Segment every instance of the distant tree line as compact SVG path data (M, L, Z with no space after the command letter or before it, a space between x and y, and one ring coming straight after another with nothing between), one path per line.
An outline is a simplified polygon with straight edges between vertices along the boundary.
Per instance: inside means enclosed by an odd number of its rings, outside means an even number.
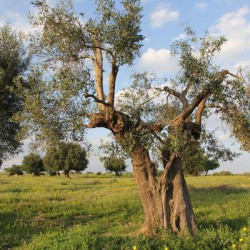
M23 158L22 165L20 166L14 164L11 168L7 168L6 171L11 175L15 174L19 175L23 171L36 176L40 176L43 171L47 171L50 175L54 175L59 173L59 171L63 171L66 177L70 178L70 171L74 170L75 171L82 171L86 169L88 164L87 153L79 144L70 142L68 143L63 142L58 145L51 147L47 150L43 159L39 154L31 153Z
M60 171L62 171L66 177L70 178L70 171L84 171L87 167L88 164L87 153L79 144L71 142L63 142L58 145L51 147L47 150L45 156L42 158L39 154L31 153L25 156L24 157L21 165L13 165L5 170L12 175L22 175L23 171L24 171L35 176L40 176L44 171L48 172L50 176L56 175L60 175ZM203 174L207 175L208 171L216 169L220 166L217 160L211 158L202 151L200 147L192 147L189 149L193 152L185 152L183 158L183 166L185 174L199 176L197 175ZM102 162L106 171L114 172L117 177L126 170L127 166L125 162L125 158L121 156L110 155L99 158ZM156 161L154 164L156 173L159 170L159 165Z

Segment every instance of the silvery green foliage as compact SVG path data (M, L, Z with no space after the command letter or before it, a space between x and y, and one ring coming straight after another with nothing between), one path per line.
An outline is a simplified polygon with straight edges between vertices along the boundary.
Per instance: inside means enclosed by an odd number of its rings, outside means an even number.
M20 130L20 126L19 122L14 122L11 117L16 113L22 110L22 100L15 92L16 89L15 84L16 77L20 77L20 84L23 88L27 87L27 83L24 79L24 75L27 67L29 63L29 57L25 49L24 42L24 35L13 30L8 26L4 26L0 28L0 161L1 163L1 158L6 159L15 153L19 151L21 144L17 139L16 136Z
M76 143L69 142L67 143L63 142L59 143L61 144L55 145L47 149L45 156L43 160L44 164L44 168L48 171L52 171L66 170L71 171L69 170L81 171L85 170L87 168L88 162L86 150L82 148L80 144Z
M204 37L198 37L188 26L186 29L186 38L175 42L172 47L172 55L179 57L179 62L180 70L174 79L159 79L153 75L146 72L142 74L137 74L133 76L133 84L128 88L120 92L116 99L119 110L130 115L134 121L135 124L141 121L148 124L160 124L163 129L159 132L154 132L147 130L151 135L150 137L144 137L144 144L151 147L159 148L159 141L164 142L171 151L177 154L180 150L184 150L186 143L191 139L188 135L188 131L183 131L173 126L176 119L181 116L185 116L185 121L194 121L197 106L192 107L192 111L186 115L187 111L202 93L208 93L206 99L206 104L202 114L202 121L207 119L213 115L217 115L225 123L231 128L231 132L237 141L241 143L243 149L249 150L250 133L249 114L249 102L246 91L246 81L239 72L235 75L226 70L222 69L214 63L215 59L226 40L224 37L215 38L206 33ZM205 147L209 157L215 159L230 160L237 155L225 148L213 137L211 137L211 132L207 131L204 122L202 122L202 138L203 142L201 146Z
M30 89L24 91L19 82L20 94L26 100L25 107L26 111L16 116L16 120L21 120L23 124L23 135L31 134L36 136L36 141L52 145L57 141L66 139L75 140L84 140L85 128L90 114L97 112L97 104L90 98L86 98L87 95L96 96L94 68L95 48L101 49L104 58L107 62L107 72L110 68L109 64L115 63L117 68L125 64L131 65L139 53L143 38L140 32L141 7L138 0L128 1L123 1L118 4L110 0L99 0L97 3L95 18L85 19L84 13L76 14L73 9L73 1L59 1L53 8L45 1L35 1L33 4L38 10L37 14L30 16L30 20L36 30L35 34L30 36L30 50L34 57L34 63L30 69L29 78L31 85Z
M175 42L172 48L172 55L178 57L180 70L174 78L160 79L148 72L133 75L131 86L116 94L114 107L108 101L106 90L104 87L103 72L112 72L114 77L123 65L132 65L134 60L139 54L143 38L140 27L141 9L139 0L127 1L98 0L94 18L86 20L83 12L79 16L74 12L72 1L61 1L53 7L49 6L45 1L35 1L38 11L37 15L31 17L31 22L37 29L37 34L31 37L31 50L36 59L35 64L30 70L29 80L32 88L21 92L26 101L25 108L27 112L21 113L18 118L23 121L23 132L30 131L38 140L51 144L64 139L83 140L85 131L91 115L96 114L101 110L97 104L110 105L126 119L122 139L118 136L114 137L128 153L136 146L142 146L153 151L163 145L167 146L174 155L183 150L190 137L189 131L182 128L186 122L194 122L198 104L206 98L206 106L202 113L202 119L207 118L214 114L219 114L220 118L232 128L232 132L245 149L249 149L249 120L246 115L248 110L244 79L231 74L214 63L214 59L226 41L224 37L213 38L207 33L202 37L198 37L191 28L186 27L186 38ZM100 85L105 95L100 94ZM96 67L101 67L97 75ZM182 120L180 124L176 125L178 120Z

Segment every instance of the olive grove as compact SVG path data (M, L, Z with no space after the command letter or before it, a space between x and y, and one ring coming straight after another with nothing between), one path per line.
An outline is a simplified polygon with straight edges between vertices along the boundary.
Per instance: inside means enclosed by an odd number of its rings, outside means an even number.
M191 233L198 229L182 168L182 156L187 146L193 143L204 148L213 159L227 159L233 157L233 153L218 144L215 137L206 130L203 120L215 114L231 128L231 133L246 151L250 149L250 130L248 112L248 101L245 90L245 82L241 74L233 73L214 64L213 59L227 40L223 37L214 38L207 34L199 38L190 28L186 28L187 38L173 43L172 55L178 57L180 69L176 77L167 81L147 72L132 75L130 88L117 92L117 76L125 65L132 66L134 61L139 55L144 39L141 29L142 8L139 0L114 1L110 0L97 0L96 18L86 20L83 13L78 15L74 11L71 1L62 1L54 7L49 6L46 1L34 1L38 11L31 19L31 23L38 28L31 40L31 50L36 59L28 77L31 89L19 90L25 100L24 108L25 112L21 112L15 117L23 123L23 136L35 135L36 141L50 146L62 140L84 140L85 130L100 127L108 129L112 134L115 140L131 159L134 173L145 214L145 222L140 231L147 235L162 229L169 229L174 233ZM153 157L160 154L163 160L164 168L162 175L157 177L154 170ZM104 75L109 78L106 84Z

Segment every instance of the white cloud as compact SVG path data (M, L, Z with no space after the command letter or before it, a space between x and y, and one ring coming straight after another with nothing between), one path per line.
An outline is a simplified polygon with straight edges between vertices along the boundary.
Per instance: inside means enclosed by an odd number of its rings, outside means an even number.
M203 2L200 2L196 4L195 7L197 9L204 11L207 7L208 6L207 3Z
M0 18L0 26L5 26L3 25L8 24L13 28L18 31L23 31L21 32L28 33L31 29L31 27L27 20L26 16L19 14L21 13L14 12L8 11L10 12L7 12L3 15Z
M218 58L218 62L223 65L227 67L231 67L235 68L241 64L242 62L244 66L249 62L250 54L250 48L249 44L250 38L250 9L247 7L243 7L237 10L226 14L221 17L217 23L212 28L211 26L210 32L215 35L224 35L228 41L223 45L222 50Z
M164 8L157 8L157 10L152 13L150 17L151 23L152 26L156 28L160 28L165 24L169 22L178 20L179 16L179 12L177 11L170 10L170 9L166 7Z
M182 33L180 34L171 40L173 40L174 41L187 38L187 34L186 33Z
M176 72L178 68L177 65L176 61L172 58L171 59L171 54L170 50L162 49L156 50L152 48L150 48L141 56L140 60L139 69L142 70L146 70L153 71L156 73L172 73Z

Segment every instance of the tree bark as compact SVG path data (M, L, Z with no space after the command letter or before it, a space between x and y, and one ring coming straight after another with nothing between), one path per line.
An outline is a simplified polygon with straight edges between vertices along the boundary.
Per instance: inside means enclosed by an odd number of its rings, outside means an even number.
M181 161L179 157L171 157L165 167L163 174L158 181L154 174L152 164L147 150L143 148L138 148L133 150L131 156L134 174L139 190L140 197L142 202L145 214L145 221L141 231L144 234L148 235L153 234L162 229L170 229L172 233L179 234L179 233L186 234L193 233L196 229L196 223L191 202L181 166Z
M155 232L163 227L163 212L162 207L161 194L155 177L153 174L152 164L149 157L148 151L143 148L138 148L133 150L131 156L133 167L133 171L138 187L140 196L144 210L145 214L145 220L144 225L140 231L144 234L149 235Z
M172 156L169 161L166 165L162 176L159 181L160 188L161 192L161 196L163 201L164 213L165 217L164 219L165 223L165 227L168 227L173 233L177 234L181 233L187 235L185 234L194 233L196 230L197 226L192 206L191 201L186 183L181 165L181 161L180 157L176 156Z

